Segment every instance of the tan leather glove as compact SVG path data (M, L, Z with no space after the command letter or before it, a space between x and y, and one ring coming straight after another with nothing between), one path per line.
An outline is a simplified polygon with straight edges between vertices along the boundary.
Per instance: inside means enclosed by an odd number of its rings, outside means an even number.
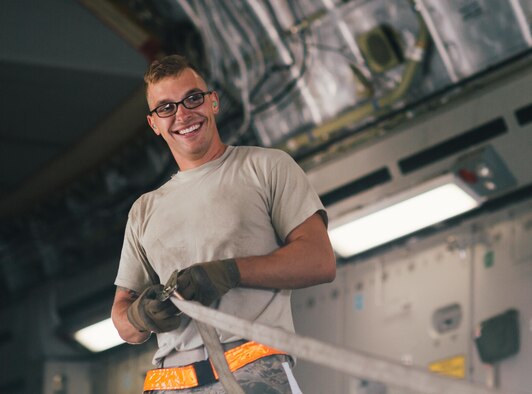
M228 259L195 264L181 271L177 270L172 274L165 287L172 286L176 286L177 291L186 299L198 301L204 305L209 305L223 295L232 288L238 286L240 282L240 273L234 259Z
M167 332L178 328L180 324L180 311L169 299L163 302L159 301L158 296L161 292L164 286L160 285L151 285L142 292L138 299L136 299L128 309L127 316L130 323L138 330L142 332L150 331L157 333Z

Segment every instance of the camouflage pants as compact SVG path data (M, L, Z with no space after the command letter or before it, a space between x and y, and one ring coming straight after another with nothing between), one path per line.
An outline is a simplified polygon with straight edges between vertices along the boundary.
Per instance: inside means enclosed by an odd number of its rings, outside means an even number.
M262 358L241 368L233 373L238 382L246 394L302 394L292 374L291 369L293 363L290 357L283 355L275 355ZM145 392L145 394L196 394L200 393L209 394L226 394L225 390L220 382L190 389L174 390L157 390Z

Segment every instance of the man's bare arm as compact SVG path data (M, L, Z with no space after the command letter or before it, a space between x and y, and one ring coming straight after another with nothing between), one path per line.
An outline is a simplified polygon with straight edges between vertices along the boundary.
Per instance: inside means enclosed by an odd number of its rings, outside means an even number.
M240 286L284 289L293 289L306 287L334 280L336 273L336 261L324 222L319 214L315 213L300 225L290 232L286 239L286 244L269 255L238 258L236 259L241 278Z
M131 305L139 296L138 292L122 287L117 287L111 313L112 320L121 338L127 342L133 344L139 344L145 342L150 336L151 332L140 332L133 326L132 326L127 317L127 310Z

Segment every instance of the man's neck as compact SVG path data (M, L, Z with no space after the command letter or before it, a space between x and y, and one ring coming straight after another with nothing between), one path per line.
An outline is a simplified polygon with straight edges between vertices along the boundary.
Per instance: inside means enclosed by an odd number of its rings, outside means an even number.
M227 146L226 144L221 144L217 149L212 151L213 152L208 152L203 156L196 159L186 160L178 159L174 153L174 157L179 167L179 171L185 171L200 167L205 164L215 160L222 156L225 153Z

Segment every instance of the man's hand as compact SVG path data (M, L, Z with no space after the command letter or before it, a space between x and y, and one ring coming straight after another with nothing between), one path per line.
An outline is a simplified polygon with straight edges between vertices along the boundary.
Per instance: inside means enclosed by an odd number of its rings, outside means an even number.
M180 312L176 306L169 300L162 302L158 300L158 296L161 292L164 286L160 285L153 285L145 289L142 293L127 310L127 316L129 321L135 328L141 332L146 332L148 331L158 333L167 332L178 328L180 324Z
M223 295L232 288L236 287L240 282L240 272L234 259L229 259L225 260L215 261L195 264L181 271L175 270L166 284L166 287L175 285L177 290L185 299L198 301L204 305L209 305Z

